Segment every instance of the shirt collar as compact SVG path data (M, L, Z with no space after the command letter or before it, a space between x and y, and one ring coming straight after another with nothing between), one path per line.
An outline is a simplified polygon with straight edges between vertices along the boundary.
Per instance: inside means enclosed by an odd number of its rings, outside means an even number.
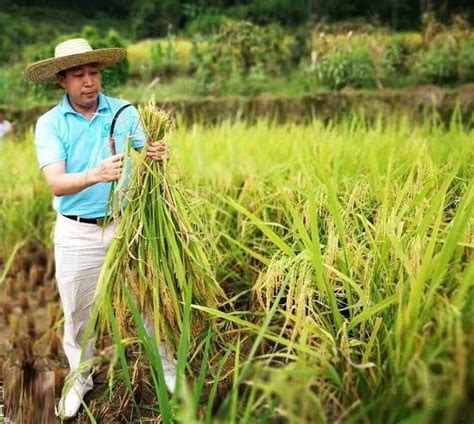
M105 96L101 93L99 93L98 100L98 107L97 112L103 112L109 109L110 111L110 107Z
M65 94L62 99L60 105L61 110L64 115L68 113L78 114L78 112L74 110L70 104L67 94ZM101 93L99 93L98 100L98 107L96 113L104 112L111 109L110 108L110 107L105 96Z

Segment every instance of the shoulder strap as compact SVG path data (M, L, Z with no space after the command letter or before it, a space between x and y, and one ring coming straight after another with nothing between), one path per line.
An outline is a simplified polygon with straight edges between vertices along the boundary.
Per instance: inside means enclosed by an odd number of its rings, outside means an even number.
M130 103L125 105L124 105L118 109L113 118L110 130L109 137L113 137L113 134L116 122L119 116L122 112L124 110L128 107L133 105Z
M112 121L109 134L109 144L112 156L116 154L116 150L115 141L113 135L117 119L122 112L124 110L133 104L129 103L120 107L115 114L112 120Z

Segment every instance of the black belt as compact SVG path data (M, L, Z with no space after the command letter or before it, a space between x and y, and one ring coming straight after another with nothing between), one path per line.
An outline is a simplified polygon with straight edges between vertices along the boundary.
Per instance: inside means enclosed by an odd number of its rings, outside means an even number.
M109 219L110 217L87 218L79 217L81 216L69 215L62 215L65 217L69 219L73 220L77 222L85 223L89 224L102 225L106 219Z

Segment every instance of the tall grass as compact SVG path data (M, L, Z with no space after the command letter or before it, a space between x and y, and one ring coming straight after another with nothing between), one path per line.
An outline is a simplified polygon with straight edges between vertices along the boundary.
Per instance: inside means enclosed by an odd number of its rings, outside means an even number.
M193 209L205 225L205 234L219 250L208 258L218 281L235 307L231 312L225 306L207 307L183 301L192 320L193 309L205 313L219 324L220 338L211 331L182 344L180 363L188 377L170 404L159 391L160 404L151 406L166 421L268 422L279 417L290 422L469 422L474 418L469 400L474 391L474 325L474 304L473 225L474 203L472 131L459 126L454 118L448 129L429 120L418 126L406 119L368 123L354 117L340 123L324 125L318 120L307 126L285 125L276 127L264 121L250 127L238 123L209 128L197 125L189 129L179 127L170 143L179 178ZM142 330L135 339L123 341L130 346L139 346L153 369L156 359ZM133 381L135 361L124 361L111 387L117 391L128 372ZM189 338L189 328L183 328L182 338ZM137 401L134 411L137 415L143 410Z

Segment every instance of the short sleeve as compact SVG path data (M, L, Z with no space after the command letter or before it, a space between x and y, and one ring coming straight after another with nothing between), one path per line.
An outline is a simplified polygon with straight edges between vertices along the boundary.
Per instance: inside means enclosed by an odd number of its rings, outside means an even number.
M53 163L66 160L66 150L64 144L60 138L57 130L51 122L43 117L41 117L37 122L35 132L35 143L38 161L40 168L42 168Z

